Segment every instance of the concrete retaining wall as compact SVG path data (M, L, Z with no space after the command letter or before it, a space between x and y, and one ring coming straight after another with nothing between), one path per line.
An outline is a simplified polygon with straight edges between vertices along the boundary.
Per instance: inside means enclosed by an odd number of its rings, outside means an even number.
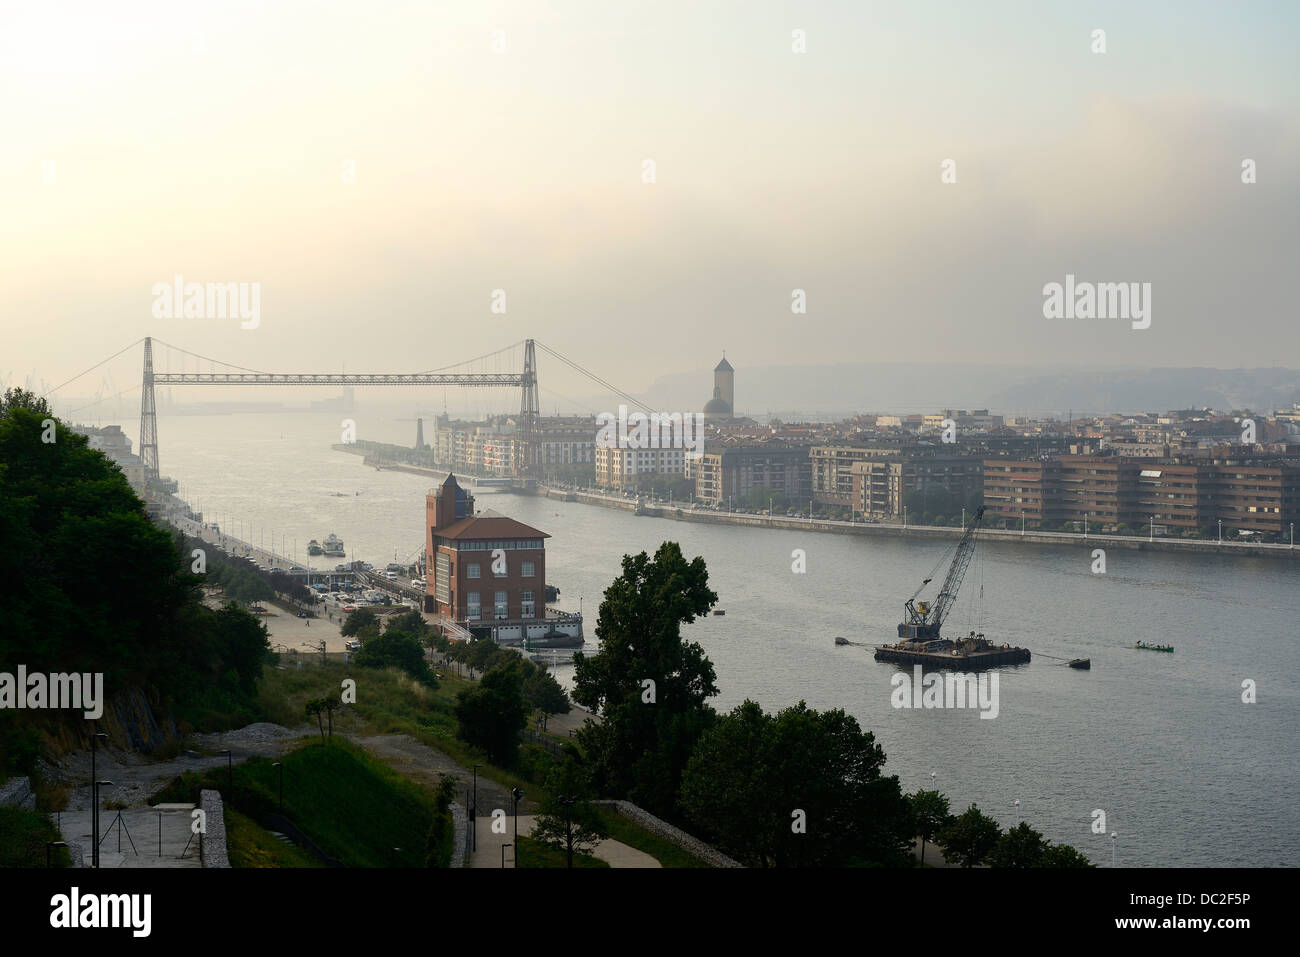
M714 867L725 868L739 868L743 866L700 840L629 802L617 800L592 801L595 806L611 808L648 831L673 843Z

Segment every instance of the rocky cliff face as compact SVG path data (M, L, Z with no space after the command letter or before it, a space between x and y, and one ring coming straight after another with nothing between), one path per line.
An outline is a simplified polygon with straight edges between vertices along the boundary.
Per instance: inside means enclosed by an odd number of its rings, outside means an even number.
M57 722L51 721L40 729L45 733L47 749L54 760L66 752L90 749L90 735L97 732L105 733L114 747L145 754L152 754L166 747L178 745L181 737L171 716L158 717L156 698L140 688L117 692L106 701L103 714L99 721L62 719Z

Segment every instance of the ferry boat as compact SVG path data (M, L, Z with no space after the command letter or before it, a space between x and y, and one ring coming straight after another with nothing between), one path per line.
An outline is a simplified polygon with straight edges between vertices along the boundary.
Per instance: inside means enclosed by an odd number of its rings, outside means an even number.
M319 556L324 554L324 551L318 540L312 539L307 543L307 553L312 556Z
M333 532L325 540L323 546L323 555L333 557L345 557L346 553L343 540L339 539Z

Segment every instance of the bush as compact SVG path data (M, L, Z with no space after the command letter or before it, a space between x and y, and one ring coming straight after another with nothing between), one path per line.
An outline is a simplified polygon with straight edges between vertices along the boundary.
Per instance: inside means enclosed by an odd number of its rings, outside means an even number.
M427 844L426 866L432 868L449 868L455 848L454 821L450 805L455 795L455 780L444 774L435 795L435 807Z

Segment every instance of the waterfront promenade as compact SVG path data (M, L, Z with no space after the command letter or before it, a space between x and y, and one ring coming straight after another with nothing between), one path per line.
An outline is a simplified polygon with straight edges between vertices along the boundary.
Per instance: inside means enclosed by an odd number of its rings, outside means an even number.
M772 516L713 510L686 504L656 502L644 504L639 513L645 516L709 524L776 528L824 533L959 540L962 532L961 526L938 526L898 523L836 520L793 516ZM1288 558L1300 557L1292 542L1272 544L1226 540L1188 539L1151 535L1128 535L987 528L982 526L978 532L982 540L1016 543L1080 546L1189 553L1225 553L1237 556ZM632 512L637 510L636 499L595 491L538 486L531 490L513 489L518 493L531 494Z

